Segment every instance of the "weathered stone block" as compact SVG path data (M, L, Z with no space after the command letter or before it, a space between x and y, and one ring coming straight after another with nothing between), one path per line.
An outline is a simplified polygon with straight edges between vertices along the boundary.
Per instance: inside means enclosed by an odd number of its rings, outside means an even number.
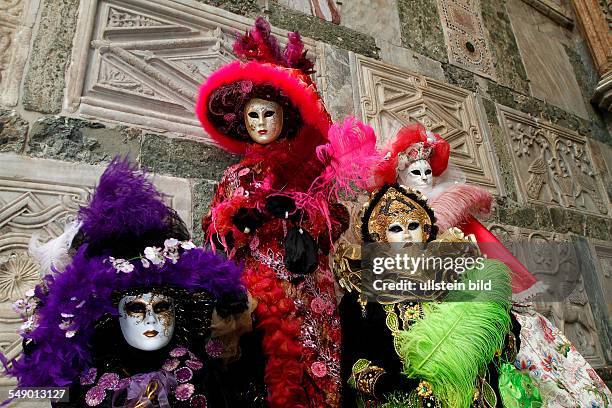
M404 46L429 57L442 62L448 61L444 36L436 0L397 0L401 26L402 42Z
M603 240L608 240L612 239L609 235L606 220L602 218L589 215L585 215L585 235L588 237Z
M34 39L23 91L23 105L26 109L46 113L56 113L61 110L65 80L65 70L71 55L72 43L76 27L77 12L79 7L79 0L44 0L38 31Z
M380 50L379 52L381 60L400 67L443 81L445 80L444 71L440 62L402 46L399 46L387 41L379 40L377 37L376 43Z
M323 56L318 62L319 66L319 70L316 74L319 85L319 90L324 100L325 105L332 118L336 121L341 119L348 115L354 114L355 109L354 102L353 88L349 58L349 52L340 48L323 43L318 46L322 50L318 53Z
M483 21L489 36L491 49L493 53L493 59L498 82L502 84L525 94L529 94L529 84L512 28L505 6L505 0L488 0L482 2L482 15Z
M512 225L525 228L537 228L537 222L536 211L531 208L522 206L517 203L501 198L503 199L498 199L498 215L500 222L508 225Z
M201 218L208 213L212 199L216 190L217 183L210 180L198 180L193 184L192 191L193 213L193 234L194 242L200 244L204 244L204 234L201 227Z
M27 121L23 120L15 111L0 109L0 152L14 152L19 153L24 150L29 125Z
M190 178L201 178L211 180L219 180L223 172L229 165L238 162L238 156L232 155L212 145L189 139L175 138L153 134L145 134L142 145L141 156L141 164L150 171L174 176Z
M340 26L311 15L300 13L282 6L274 2L269 2L269 20L272 25L286 30L295 31L299 31L301 35L317 40L323 41L334 46L355 52L359 54L371 57L378 57L378 52L374 38L367 34L361 33L346 27Z
M562 233L572 232L572 233L584 236L585 234L585 214L574 211L553 207L549 208L549 210L553 226L555 231Z
M70 161L84 162L94 164L111 160L115 155L128 156L135 161L140 150L141 134L139 130L119 126L114 128L108 128L104 124L58 116L50 116L37 121L32 125L26 154L34 157L51 158Z
M401 32L397 4L397 0L350 0L342 3L340 10L340 24L350 28L359 32L365 33L379 40L388 42L397 45L401 45ZM323 0L323 4L328 2Z
M588 115L583 96L568 57L563 47L564 33L563 29L547 17L538 12L521 0L509 0L506 4L514 29L514 34L520 48L523 62L530 81L532 94L537 97L587 119Z

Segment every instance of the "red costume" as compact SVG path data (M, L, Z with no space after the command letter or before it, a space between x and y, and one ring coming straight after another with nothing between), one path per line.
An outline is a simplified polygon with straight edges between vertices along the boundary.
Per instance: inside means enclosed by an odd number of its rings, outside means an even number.
M281 200L295 193L305 193L326 168L316 156L316 147L326 143L331 120L308 74L312 72L312 62L307 59L298 34L290 33L288 46L282 54L266 20L259 18L251 31L237 39L234 49L240 58L252 60L235 62L218 69L202 86L197 106L197 113L207 133L226 150L245 155L240 162L226 169L213 199L210 212L201 222L208 241L222 246L228 256L245 263L245 280L249 291L259 303L255 313L256 327L263 331L263 350L266 356L265 379L271 407L339 407L339 366L340 332L333 278L328 266L330 236L335 239L346 229L348 220L342 207L330 202L328 206L330 216L310 211L303 211L291 200ZM277 102L282 107L283 129L278 139L266 144L259 144L249 137L244 126L244 105L254 98ZM288 242L292 230L298 242L311 249L306 256L289 263ZM300 264L313 263L300 270ZM271 203L270 197L281 199ZM298 263L297 272L292 266Z

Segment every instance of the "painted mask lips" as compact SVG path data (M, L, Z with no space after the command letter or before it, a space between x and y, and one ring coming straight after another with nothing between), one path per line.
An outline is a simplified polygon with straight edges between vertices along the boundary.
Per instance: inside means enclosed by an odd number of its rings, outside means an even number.
M159 333L158 331L154 330L149 330L145 332L144 331L143 335L150 338L157 336Z
M269 132L266 130L260 130L259 129L258 134L263 135L267 134Z

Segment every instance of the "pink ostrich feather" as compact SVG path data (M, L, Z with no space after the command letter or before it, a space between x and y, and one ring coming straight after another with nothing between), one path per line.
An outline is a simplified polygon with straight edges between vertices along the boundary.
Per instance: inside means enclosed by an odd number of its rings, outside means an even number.
M372 128L353 117L348 117L340 124L333 124L330 128L328 134L328 143L318 146L316 150L317 158L326 166L321 175L314 180L307 192L301 192L279 193L289 196L295 200L297 208L304 209L310 216L322 215L325 219L331 235L332 222L327 202L339 200L342 196L353 197L357 194L358 189L365 189L369 184L374 167L382 161L382 155L376 148L376 136Z
M429 200L429 203L434 211L438 228L442 231L452 227L457 227L469 220L470 217L484 217L488 216L491 210L492 202L492 195L487 191L480 187L464 184L458 184L451 187L443 193L436 197Z

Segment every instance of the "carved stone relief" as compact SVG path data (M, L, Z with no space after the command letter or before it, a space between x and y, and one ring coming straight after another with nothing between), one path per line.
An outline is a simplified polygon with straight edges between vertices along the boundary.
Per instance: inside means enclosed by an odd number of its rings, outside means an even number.
M593 255L596 260L596 264L597 272L601 287L602 288L604 297L607 301L608 314L612 317L612 243L608 241L595 241L592 243Z
M65 224L73 220L80 206L86 203L104 167L39 159L26 158L10 154L1 154L0 160L0 351L10 359L16 357L21 351L21 339L17 333L22 321L11 307L12 303L23 296L26 291L34 287L40 280L40 270L35 260L27 254L28 243L33 234L39 234L41 240L47 240L58 236L63 232ZM191 197L189 183L185 180L169 177L155 176L153 180L157 187L164 193L167 204L175 208L188 225L191 225ZM13 384L12 380L0 377L0 387Z
M575 287L564 302L535 302L535 308L552 322L561 330L593 367L599 367L605 365L605 360L601 343L599 337L590 303L586 295L582 279L580 279ZM538 248L539 243L569 242L569 235L520 228L516 227L496 224L491 224L487 226L529 270L541 279L543 271L549 271L550 276L543 279L555 283L555 273L559 273L562 269L573 270L580 270L575 257L570 253L561 253L556 257L542 256L530 248Z
M610 215L610 209L602 181L593 165L593 160L585 137L567 129L543 122L528 115L503 106L498 105L498 113L505 129L512 153L518 185L523 197L524 201L572 208L598 215Z
M449 60L452 63L484 76L495 78L495 72L492 60L492 54L489 48L480 11L481 9L480 0L438 0L438 7L446 42Z
M72 63L68 72L66 109L87 117L92 117L192 135L202 136L203 132L194 113L194 108L199 87L214 70L234 59L232 45L236 31L244 31L252 25L252 20L191 0L91 0L82 5L76 36L85 40L78 42L73 51ZM281 38L286 37L284 32L273 29Z
M451 161L464 171L469 182L481 185L495 193L501 193L489 145L488 128L481 105L474 93L465 90L403 69L358 55L351 54L351 68L357 90L355 94L356 111L361 113L363 120L372 125L379 136L379 143L383 143L390 138L397 127L396 123L407 124L413 122L420 122L428 129L442 135L451 145Z
M34 23L40 0L5 0L0 2L0 103L5 105L12 106L16 105L18 98L18 90L28 53L28 46L31 36L32 27Z

